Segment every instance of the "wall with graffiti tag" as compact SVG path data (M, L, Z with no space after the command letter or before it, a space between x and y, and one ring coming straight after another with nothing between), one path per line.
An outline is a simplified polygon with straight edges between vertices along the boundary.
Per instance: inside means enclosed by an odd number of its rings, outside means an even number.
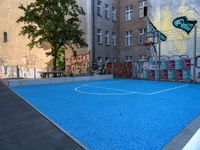
M189 57L188 55L174 55L172 56L161 56L161 61L156 61L156 59L155 57L150 59L147 61L140 61L134 62L134 66L133 64L134 70L134 78L139 79L151 80L155 80L159 78L161 80L170 81L183 81L190 82L194 80L194 73L193 75L194 67L194 59ZM195 68L196 72L195 79L199 84L200 82L200 56L196 57L197 65ZM158 67L159 63L160 65L160 71L158 75L158 72L159 68Z
M107 74L112 74L113 71L114 78L123 78L128 79L132 78L133 72L132 62L117 62L115 63L114 64L114 68L112 67L113 65L112 63L107 63L107 65L106 70Z
M75 57L66 58L66 74L69 76L80 75L84 74L88 74L90 70L90 53L86 53L84 54L80 54Z
M198 0L168 0L164 1L158 0L149 0L149 17L151 21L159 31L160 31L167 36L167 41L163 42L162 41L161 50L161 54L170 56L175 55L188 55L192 58L194 47L194 27L193 30L192 29L190 33L182 30L176 27L176 25L180 25L181 27L181 23L185 28L187 26L189 21L190 22L196 20L197 22L196 27L197 25L197 53L199 56L200 52L200 1ZM184 18L183 16L187 17L187 23L182 22L182 19L184 22ZM183 19L179 18L182 17Z
M37 78L41 78L40 73L37 72L41 71L45 71L44 70L32 68L27 68L18 66L6 65L0 65L0 79L11 78L22 78L26 79Z

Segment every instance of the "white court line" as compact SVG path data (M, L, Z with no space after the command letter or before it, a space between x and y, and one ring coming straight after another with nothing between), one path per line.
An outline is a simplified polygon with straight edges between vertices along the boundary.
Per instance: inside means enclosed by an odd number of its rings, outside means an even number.
M171 88L170 88L163 90L158 91L150 93L145 93L134 91L129 91L121 89L111 88L99 86L95 86L86 84L84 84L80 86L75 88L74 90L77 92L84 94L99 95L126 95L137 94L149 96L158 94L174 90L182 88L189 86L189 84L184 85ZM117 93L103 93L87 92L79 90L83 87L87 87L85 86L89 87L101 89L112 90L112 91L116 91ZM119 92L125 92L123 93L118 93Z
M129 91L120 89L112 88L105 87L95 86L84 84L84 86L92 87L101 89L105 89L117 91L125 92L135 94L133 93L137 94L141 94L146 95L147 93L138 92L134 91Z
M98 95L121 95L136 94L147 95L147 93L143 93L134 91L128 91L119 89L111 88L104 87L94 86L85 84L83 85L76 88L75 87L75 91L83 94L87 94ZM87 92L79 90L80 88L85 87L87 87L85 86L90 87L96 88L109 90L121 92L126 92L124 93L99 93Z
M146 94L149 95L153 95L165 92L171 91L177 89L183 88L189 86L189 84L187 84L185 85L179 86L167 89L159 91L157 91L152 93Z
M95 85L106 84L118 82L121 82L122 80L118 81L113 81L103 82L97 83L99 82L87 84L88 85Z
M130 93L122 93L124 94L116 93L99 93L91 92L87 92L79 90L80 88L85 87L85 85L83 85L79 87L76 87L74 90L79 93L84 94L92 95L105 96L112 96L116 95L114 96L119 95L119 96L128 94Z

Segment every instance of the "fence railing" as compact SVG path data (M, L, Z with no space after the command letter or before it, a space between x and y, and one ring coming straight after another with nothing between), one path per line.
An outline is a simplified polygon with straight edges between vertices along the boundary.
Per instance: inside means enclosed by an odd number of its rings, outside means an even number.
M44 71L44 70L33 68L27 68L18 66L6 65L1 65L0 68L0 79L9 78L27 78L25 79L31 78L29 79L34 78L41 78L39 71Z

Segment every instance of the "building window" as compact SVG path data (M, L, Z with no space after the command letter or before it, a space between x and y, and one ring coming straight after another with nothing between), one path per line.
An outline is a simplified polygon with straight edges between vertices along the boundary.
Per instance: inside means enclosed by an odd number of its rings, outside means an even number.
M117 40L116 33L113 32L112 35L112 45L115 46L117 45Z
M133 9L132 5L130 5L126 7L125 16L125 20L128 21L132 20L133 16Z
M116 21L117 20L117 16L116 9L115 7L112 7L112 21Z
M144 44L145 38L145 34L147 33L147 29L140 29L139 32L139 44Z
M148 9L147 2L146 1L142 1L141 3L140 1L139 12L139 16L140 18L144 17L148 17Z
M7 32L4 32L3 35L3 42L6 43L8 39Z
M102 40L103 40L102 37L102 31L103 30L99 29L97 31L97 40L98 44L102 44L103 43Z
M116 62L120 59L117 58L113 58L113 62Z
M101 0L97 0L97 15L102 17L102 1Z
M109 5L107 4L105 4L105 18L108 19L110 18L110 14Z
M109 31L105 31L105 43L107 46L110 45L110 35Z
M102 57L98 57L97 59L98 63L99 63L103 62Z
M132 56L126 56L125 59L126 62L131 62L132 60Z
M132 46L133 44L133 38L132 31L127 31L125 34L125 46Z
M108 62L106 63L110 62L110 58L109 57L105 57L105 62Z

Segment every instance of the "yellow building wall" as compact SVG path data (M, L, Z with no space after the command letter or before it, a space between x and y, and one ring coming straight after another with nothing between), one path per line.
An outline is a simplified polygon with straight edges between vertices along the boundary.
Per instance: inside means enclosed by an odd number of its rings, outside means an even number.
M28 38L23 36L19 36L19 34L21 27L22 26L15 22L23 13L18 7L20 3L26 5L34 0L0 0L0 63L6 65L16 65L29 68L46 69L51 58L52 57L47 57L45 54L49 48L47 47L49 46L43 46L43 48L35 48L35 47L31 50L26 46L29 42ZM5 44L3 41L3 32L7 32L8 34L8 40Z
M166 42L162 42L162 55L188 55L192 57L193 53L194 45L194 28L192 31L189 35L185 32L181 30L174 27L172 23L174 19L181 16L185 16L190 20L196 20L198 21L197 26L197 31L198 35L197 42L198 43L197 48L198 54L200 54L200 5L200 1L198 0L176 0L178 1L170 0L163 1L159 0L149 0L150 10L150 19L153 23L161 32L165 34L168 38Z

